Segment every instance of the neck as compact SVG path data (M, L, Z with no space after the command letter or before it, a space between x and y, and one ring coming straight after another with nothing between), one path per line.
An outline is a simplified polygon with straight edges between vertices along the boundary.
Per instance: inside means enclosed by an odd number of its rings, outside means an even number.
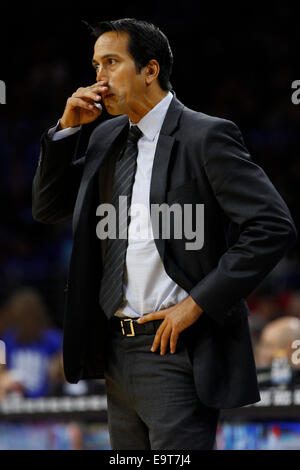
M136 109L128 114L129 118L133 124L137 124L140 120L164 98L168 95L168 91L158 90L147 94L146 92L142 99L138 101Z

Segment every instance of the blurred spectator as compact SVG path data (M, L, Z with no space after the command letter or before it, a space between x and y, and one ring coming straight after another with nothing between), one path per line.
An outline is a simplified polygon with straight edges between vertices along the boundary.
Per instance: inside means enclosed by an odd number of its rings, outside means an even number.
M294 340L300 340L300 319L295 317L285 316L275 320L266 325L263 330L255 351L256 361L257 367L270 367L274 358L280 353L280 355L284 354L288 359L289 363L292 368L296 368L291 359L293 351L292 344Z
M258 314L252 314L252 311L251 314L248 319L249 324L252 343L254 350L255 350L258 344L263 329L267 323L267 321L262 317Z
M17 392L20 396L24 394L24 390L22 385L19 381L14 378L12 374L3 367L3 365L0 365L0 402L7 397L7 395L13 392Z
M257 296L258 289L255 294L254 292L248 300L248 303L251 313L248 320L249 324L252 342L254 350L255 350L257 346L262 332L264 328L270 321L275 319L282 315L280 307L274 294L267 293L263 293Z
M51 328L47 314L47 310L42 298L37 291L31 288L24 288L15 292L10 298L4 308L6 315L10 315L10 326L2 335L2 339L6 346L6 368L10 375L10 378L22 384L24 391L24 396L33 398L47 395L50 386L49 370L51 366L51 362L56 360L61 355L62 345L62 332L56 329ZM8 381L8 376L4 378Z
M9 313L8 309L4 309L6 308L0 310L0 338L1 340L4 333L9 327L10 322L11 318L9 314Z

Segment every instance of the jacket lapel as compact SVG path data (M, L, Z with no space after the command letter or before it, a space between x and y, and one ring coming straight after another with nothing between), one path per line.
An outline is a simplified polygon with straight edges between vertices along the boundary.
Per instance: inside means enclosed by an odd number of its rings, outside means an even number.
M166 196L168 180L168 170L172 156L172 149L176 138L170 135L177 129L179 119L183 110L184 106L176 97L175 92L169 107L159 136L153 163L150 190L150 210L151 208L151 204L163 204L166 200ZM155 238L157 227L154 227L153 220L151 219L155 243L162 260L164 260L165 248L165 241L162 237L162 227L159 227L158 236L160 238Z
M123 116L119 118L120 122L113 130L101 135L101 142L97 141L93 144L91 146L88 151L88 157L87 168L84 176L88 181L92 180L96 173L106 160L109 155L115 154L118 149L118 144L120 136L124 130L125 133L125 128L129 129L129 121L127 116Z

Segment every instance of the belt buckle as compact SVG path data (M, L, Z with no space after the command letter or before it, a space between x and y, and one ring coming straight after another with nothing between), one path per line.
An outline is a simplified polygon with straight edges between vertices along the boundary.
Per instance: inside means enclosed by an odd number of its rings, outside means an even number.
M121 326L123 335L131 337L136 335L135 334L135 333L133 325L133 320L131 319L123 319L125 320L121 320ZM131 334L125 334L124 326L123 323L125 321L127 321L131 322L130 325L131 330Z

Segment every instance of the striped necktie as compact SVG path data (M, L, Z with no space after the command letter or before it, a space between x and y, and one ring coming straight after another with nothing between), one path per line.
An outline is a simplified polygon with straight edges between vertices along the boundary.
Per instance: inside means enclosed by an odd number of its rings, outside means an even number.
M123 282L126 254L128 243L128 231L129 219L128 212L131 202L132 190L136 169L138 150L137 143L143 134L137 126L131 126L127 139L124 152L116 163L112 194L112 204L116 210L116 238L107 238L107 247L104 260L103 276L101 282L99 302L108 319L112 318L117 309L121 306L123 298ZM124 196L120 205L120 196Z

